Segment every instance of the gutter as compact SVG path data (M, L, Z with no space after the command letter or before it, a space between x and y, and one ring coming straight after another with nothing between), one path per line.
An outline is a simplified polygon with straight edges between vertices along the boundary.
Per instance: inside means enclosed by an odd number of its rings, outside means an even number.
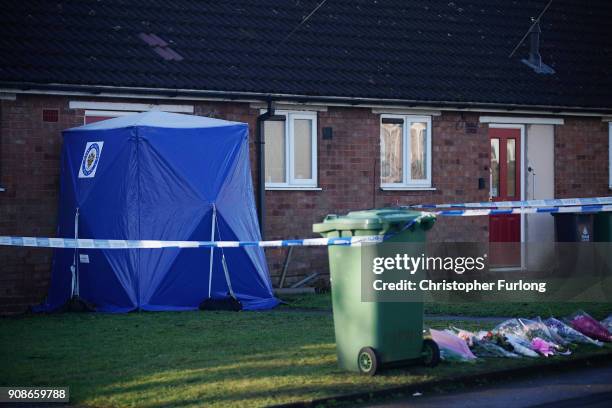
M221 91L165 88L122 87L95 85L43 84L26 82L2 82L0 92L39 93L46 91L54 94L89 95L112 97L119 97L127 95L134 98L143 97L166 99L197 98L210 98L228 101L245 102L258 102L272 100L282 100L295 101L301 103L311 102L327 104L341 104L345 106L359 107L384 106L421 107L446 108L450 110L475 110L482 111L492 109L515 114L515 110L527 110L541 113L545 111L551 114L583 114L590 116L612 115L612 107L600 107L588 108L577 106L531 105L500 103L466 102L448 101L429 101L405 99L394 99L330 96L317 96L293 94L253 92Z

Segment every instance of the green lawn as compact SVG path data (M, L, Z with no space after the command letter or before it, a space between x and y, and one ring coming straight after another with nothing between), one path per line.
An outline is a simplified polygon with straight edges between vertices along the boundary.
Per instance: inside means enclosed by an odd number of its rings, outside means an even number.
M431 315L447 315L474 316L528 317L540 316L544 318L552 315L556 317L564 317L579 309L585 310L595 318L600 320L612 313L612 303L564 303L560 302L522 303L517 302L509 303L502 303L485 302L481 303L425 303L425 313ZM301 295L287 296L283 299L289 304L284 307L310 309L332 310L330 293Z
M442 364L434 369L419 367L391 370L372 378L344 372L336 367L332 317L328 313L275 312L208 312L105 314L71 314L0 319L0 386L71 386L72 403L96 406L128 406L151 407L174 406L257 406L316 398L403 385L470 372L484 372L503 367L551 362L556 359L519 360L491 359L472 364ZM612 346L600 349L583 345L575 355L612 352ZM472 329L488 327L472 322L452 322L457 326ZM448 322L431 321L431 327L447 327Z

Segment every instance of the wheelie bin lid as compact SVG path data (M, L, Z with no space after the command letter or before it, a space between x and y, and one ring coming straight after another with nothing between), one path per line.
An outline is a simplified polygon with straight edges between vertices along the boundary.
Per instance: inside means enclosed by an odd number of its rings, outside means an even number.
M419 226L424 230L430 229L433 225L436 218L434 214L395 208L384 208L380 209L376 209L357 211L352 211L345 215L339 215L331 214L326 216L322 223L313 224L313 232L318 233L324 233L332 231L363 230L376 230L385 231L391 226L399 224L404 225L412 220L417 219L415 224Z

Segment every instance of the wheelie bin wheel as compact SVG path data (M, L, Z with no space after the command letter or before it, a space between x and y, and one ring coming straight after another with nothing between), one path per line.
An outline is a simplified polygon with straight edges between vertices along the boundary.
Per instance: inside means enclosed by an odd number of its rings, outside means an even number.
M358 367L361 374L371 376L375 375L379 365L378 358L374 349L370 347L363 347L358 354Z
M440 353L438 345L433 340L429 339L424 339L423 343L422 352L422 364L428 367L433 367L437 366L440 360Z

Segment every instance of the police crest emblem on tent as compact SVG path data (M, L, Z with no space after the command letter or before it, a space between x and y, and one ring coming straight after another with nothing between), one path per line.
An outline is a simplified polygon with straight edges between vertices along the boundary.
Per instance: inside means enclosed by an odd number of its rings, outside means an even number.
M94 178L100 158L104 142L88 142L85 149L81 165L79 171L79 178Z

